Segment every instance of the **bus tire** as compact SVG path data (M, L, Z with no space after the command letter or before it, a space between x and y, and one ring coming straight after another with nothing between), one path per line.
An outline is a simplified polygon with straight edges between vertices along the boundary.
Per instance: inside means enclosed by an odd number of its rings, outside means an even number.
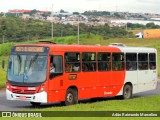
M69 88L66 93L65 100L65 105L67 106L71 105L79 103L78 102L78 98L77 91L73 89Z
M32 106L40 106L41 103L37 102L30 102Z
M128 99L132 98L132 86L130 84L126 84L123 89L123 93L122 98L124 99Z

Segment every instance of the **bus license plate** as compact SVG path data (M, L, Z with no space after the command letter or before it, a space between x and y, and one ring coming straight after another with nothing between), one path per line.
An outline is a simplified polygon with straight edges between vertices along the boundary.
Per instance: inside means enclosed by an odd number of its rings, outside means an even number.
M21 96L18 98L22 99L26 99L26 96Z

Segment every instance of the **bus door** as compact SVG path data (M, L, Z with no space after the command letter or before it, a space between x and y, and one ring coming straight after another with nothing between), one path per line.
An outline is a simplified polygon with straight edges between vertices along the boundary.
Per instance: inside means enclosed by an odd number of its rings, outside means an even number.
M138 56L138 91L141 92L146 91L148 89L149 77L149 72L148 57L148 53L139 53Z
M48 100L49 102L52 101L50 102L55 101L53 102L59 101L64 98L61 97L64 97L63 84L64 81L62 76L63 74L63 65L62 63L63 59L63 55L60 53L53 53L55 54L50 54L49 59L48 67L49 81L48 85L49 91Z

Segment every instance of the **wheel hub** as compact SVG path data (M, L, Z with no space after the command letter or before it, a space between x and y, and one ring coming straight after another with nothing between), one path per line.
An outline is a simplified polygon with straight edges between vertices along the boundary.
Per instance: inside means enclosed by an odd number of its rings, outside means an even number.
M70 103L72 103L73 100L73 96L70 92L67 96L67 101Z
M130 92L128 88L125 90L125 94L126 98L128 98L130 94Z

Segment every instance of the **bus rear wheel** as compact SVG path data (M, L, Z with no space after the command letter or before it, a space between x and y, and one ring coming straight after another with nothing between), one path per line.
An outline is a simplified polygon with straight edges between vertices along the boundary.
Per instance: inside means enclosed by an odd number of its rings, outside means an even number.
M40 106L41 103L37 102L30 102L32 106Z
M128 84L126 84L123 89L123 97L122 95L123 99L128 99L132 98L132 86Z
M76 104L78 103L78 98L77 91L73 89L69 88L66 93L65 100L65 104L66 106Z

